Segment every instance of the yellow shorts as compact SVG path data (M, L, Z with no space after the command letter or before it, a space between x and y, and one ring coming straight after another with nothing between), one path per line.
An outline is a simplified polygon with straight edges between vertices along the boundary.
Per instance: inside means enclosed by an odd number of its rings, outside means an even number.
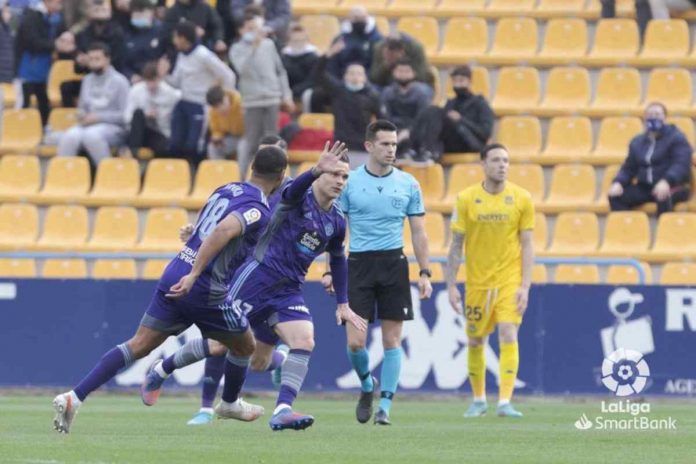
M522 321L522 316L518 314L515 295L520 286L516 285L510 285L495 289L466 289L465 302L465 315L467 323L467 335L476 338L484 337L493 332L497 323L513 323L519 325Z

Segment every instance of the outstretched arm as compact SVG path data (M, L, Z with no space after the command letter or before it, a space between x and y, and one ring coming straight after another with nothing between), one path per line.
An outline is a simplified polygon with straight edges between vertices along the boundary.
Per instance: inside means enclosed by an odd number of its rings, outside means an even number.
M283 202L292 204L300 202L303 199L306 192L311 186L314 181L324 172L331 172L344 156L347 152L345 145L337 140L331 148L330 142L327 141L324 149L317 163L312 169L307 171L296 178L293 182L283 193Z

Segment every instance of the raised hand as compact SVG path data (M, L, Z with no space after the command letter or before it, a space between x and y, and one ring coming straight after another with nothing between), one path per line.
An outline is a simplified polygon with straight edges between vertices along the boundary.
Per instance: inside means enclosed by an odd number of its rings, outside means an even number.
M314 169L320 174L326 172L332 172L340 161L348 152L348 150L343 142L337 141L331 147L330 142L327 141L318 161Z

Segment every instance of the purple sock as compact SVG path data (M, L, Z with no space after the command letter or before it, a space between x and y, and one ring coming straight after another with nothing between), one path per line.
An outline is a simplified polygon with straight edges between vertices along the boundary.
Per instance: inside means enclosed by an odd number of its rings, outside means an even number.
M220 381L224 372L225 360L225 356L214 356L206 358L202 391L201 406L203 408L212 408L213 403L215 398Z
M292 406L293 403L300 389L308 371L308 367L311 351L296 349L291 349L285 362L283 365L281 385L276 405L285 404Z
M190 341L185 344L172 355L165 359L162 364L162 368L167 374L171 374L175 370L187 366L210 356L208 340L199 338Z
M271 361L265 371L272 371L281 366L282 366L287 356L283 353L275 349L272 354Z
M237 400L245 380L250 360L250 357L239 357L234 355L229 351L225 360L225 384L223 388L222 399L226 402L231 403Z
M81 381L73 390L80 401L84 401L87 396L115 376L119 370L133 363L134 359L133 355L129 347L124 343L113 348L102 356L102 357L92 370Z

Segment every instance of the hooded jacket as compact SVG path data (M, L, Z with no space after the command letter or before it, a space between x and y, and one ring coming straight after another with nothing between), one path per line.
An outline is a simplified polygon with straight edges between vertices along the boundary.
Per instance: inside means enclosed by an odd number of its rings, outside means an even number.
M328 69L334 77L342 78L345 71L349 64L356 63L362 64L368 74L370 69L375 45L384 38L377 29L376 23L374 17L368 17L364 33L359 33L353 30L352 22L346 21L342 24L342 33L332 41L344 40L345 45L344 49L330 59Z

